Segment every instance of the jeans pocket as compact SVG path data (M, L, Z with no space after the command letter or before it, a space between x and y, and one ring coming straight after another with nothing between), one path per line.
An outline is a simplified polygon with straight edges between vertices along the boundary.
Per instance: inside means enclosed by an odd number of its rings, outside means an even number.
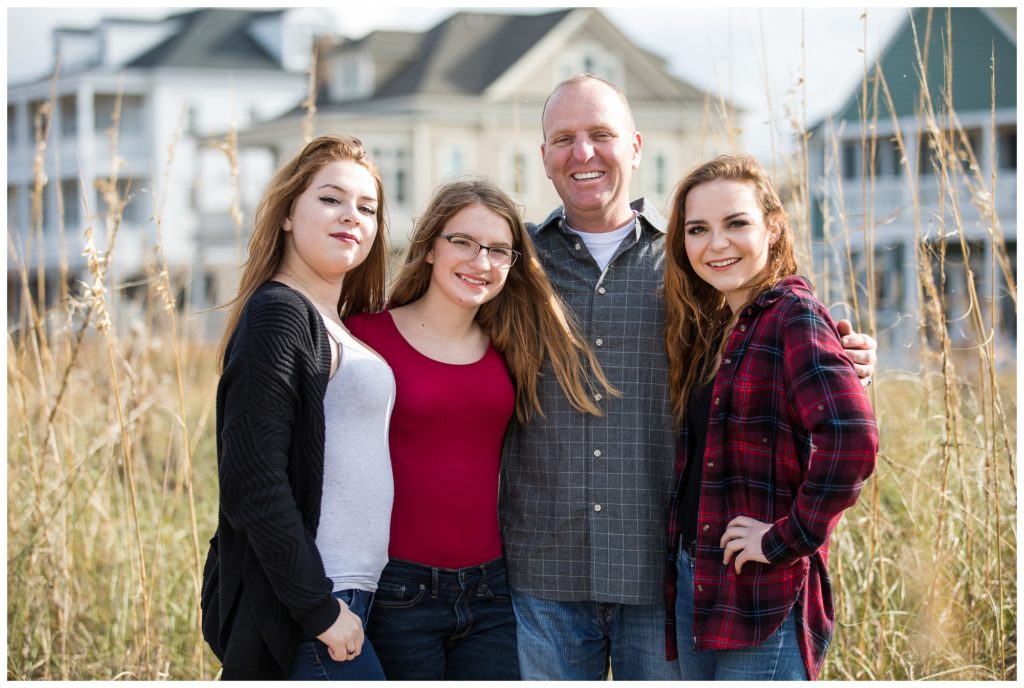
M482 585L485 596L492 601L510 603L511 599L510 591L506 574L498 576L489 576Z
M373 606L384 608L410 608L420 603L426 593L426 585L395 581L388 581L382 579L379 583L373 601Z

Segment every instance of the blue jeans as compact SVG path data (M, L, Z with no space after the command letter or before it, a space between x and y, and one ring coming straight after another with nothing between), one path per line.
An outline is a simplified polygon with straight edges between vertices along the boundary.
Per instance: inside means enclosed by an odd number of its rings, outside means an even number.
M317 639L305 637L299 642L288 680L384 680L385 676L369 638L365 638L360 654L353 659L342 662L335 661L329 655L327 646ZM351 611L361 618L365 630L374 594L366 591L349 589L333 593L333 596L344 601Z
M500 558L482 565L455 569L438 568L395 559L391 559L382 573L374 605L374 612L368 631L389 680L519 680L519 670L516 649L515 618L511 606L504 560Z
M799 649L795 615L791 612L781 627L759 645L738 649L696 652L692 628L693 620L694 560L681 547L677 559L677 595L676 610L678 662L683 680L722 680L745 681L757 680L806 681L808 677Z
M665 613L663 605L644 605L550 600L532 596L513 589L512 596L517 625L520 669L524 680L606 680L610 666L615 680L679 680L677 663L666 661L664 649Z

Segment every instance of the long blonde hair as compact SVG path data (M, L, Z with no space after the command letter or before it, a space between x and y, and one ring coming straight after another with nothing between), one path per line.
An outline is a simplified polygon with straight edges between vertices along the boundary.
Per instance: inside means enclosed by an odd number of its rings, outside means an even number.
M490 181L476 179L449 183L439 188L416 224L404 264L393 282L389 298L389 305L402 306L423 297L429 287L432 269L426 258L448 221L464 208L474 204L481 204L506 220L513 236L513 247L523 255L511 268L502 291L480 307L476 317L478 323L504 357L516 387L516 417L524 423L535 412L543 415L537 392L537 383L545 357L550 359L556 378L573 407L582 412L602 415L592 396L599 390L611 397L619 394L608 382L596 357L581 336L568 311L555 292L542 267L517 207L510 197Z
M339 315L343 318L350 314L366 311L378 311L383 308L385 293L385 275L388 253L385 202L381 173L369 158L360 140L349 136L322 136L312 141L295 157L280 167L271 180L256 210L253 233L248 243L248 257L244 265L237 296L222 307L230 308L219 349L218 361L223 365L223 355L248 300L258 288L278 271L284 252L284 232L281 225L291 212L293 203L307 188L318 171L330 163L341 160L352 160L365 168L373 178L377 193L377 235L365 260L346 274L338 306Z
M770 246L767 264L751 283L748 303L782 279L798 272L788 216L765 170L753 157L746 155L723 155L697 166L686 175L675 190L671 206L666 247L665 299L667 314L665 335L669 364L670 386L674 417L681 423L689 394L703 381L711 381L717 372L727 336L735 322L735 318L727 304L724 295L697 275L690 264L685 247L685 204L688 193L696 186L718 179L746 182L752 185L767 228L778 230L778 239Z

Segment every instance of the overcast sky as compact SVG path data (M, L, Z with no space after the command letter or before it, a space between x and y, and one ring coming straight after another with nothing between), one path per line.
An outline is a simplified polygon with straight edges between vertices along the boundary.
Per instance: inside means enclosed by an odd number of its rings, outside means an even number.
M777 121L782 121L785 107L799 108L802 94L798 89L800 74L806 74L807 125L836 110L861 78L865 53L872 61L906 15L907 9L887 7L765 8L750 6L725 9L649 7L601 7L602 11L630 38L647 49L666 58L671 74L705 90L722 94L749 112L743 124L746 147L761 156L769 152L767 77ZM158 17L187 8L142 8L126 6L88 9L49 8L8 8L7 13L7 76L9 84L48 73L52 60L51 30L55 27L92 27L101 16L136 17ZM357 38L374 29L426 30L459 8L446 6L392 7L374 3L372 7L362 4L357 11L335 9L336 31ZM552 9L479 7L480 11L540 12ZM776 132L788 131L788 125L776 124Z

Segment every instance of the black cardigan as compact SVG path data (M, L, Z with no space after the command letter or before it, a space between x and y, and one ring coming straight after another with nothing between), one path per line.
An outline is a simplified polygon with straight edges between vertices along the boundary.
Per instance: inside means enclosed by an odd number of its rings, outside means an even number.
M202 604L204 637L226 668L258 673L269 678L287 675L301 633L314 638L331 626L338 616L340 607L332 595L332 582L327 578L315 541L320 514L323 475L325 423L323 402L330 369L330 345L324 324L312 303L298 292L278 282L266 282L249 299L225 352L224 369L217 390L217 446L220 495L217 530L212 539L204 573Z

